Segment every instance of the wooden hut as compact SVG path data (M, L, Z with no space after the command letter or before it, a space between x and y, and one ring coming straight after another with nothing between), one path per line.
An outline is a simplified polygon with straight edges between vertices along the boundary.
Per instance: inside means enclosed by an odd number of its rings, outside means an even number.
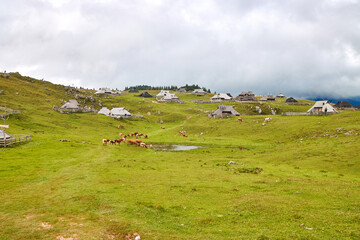
M180 88L178 91L178 93L186 93L187 92L185 88Z
M330 104L327 100L323 100L325 101L317 101L307 112L311 114L320 114L318 113L332 114L337 113L337 112Z
M285 102L287 104L296 104L299 102L297 100L292 97L290 97L286 99Z
M193 95L202 96L206 94L206 92L202 89L195 89L192 93Z
M139 97L150 98L154 97L147 92L143 92L139 95L136 96Z
M218 93L220 94L216 94L212 97L209 99L213 102L217 102L232 101L232 96L231 98L228 94L224 93Z
M259 100L262 101L275 101L275 97L272 95L265 95Z
M217 110L213 112L210 116L213 117L225 117L238 116L240 115L237 111L233 109L233 106L225 105L219 105Z
M235 99L236 101L245 102L257 102L257 98L256 100L255 95L252 91L244 91L240 93Z
M346 101L338 101L338 103L333 106L337 109L347 109L351 110L352 109L356 109L356 107L348 102Z
M73 112L82 111L83 109L83 108L77 101L77 100L72 99L68 101L64 104L64 105L60 107L60 111L64 111Z
M132 116L132 114L123 107L121 108L113 108L110 112L110 116L114 118L131 118Z
M111 112L107 107L104 107L100 109L98 113L98 114L102 114L106 116L110 116Z

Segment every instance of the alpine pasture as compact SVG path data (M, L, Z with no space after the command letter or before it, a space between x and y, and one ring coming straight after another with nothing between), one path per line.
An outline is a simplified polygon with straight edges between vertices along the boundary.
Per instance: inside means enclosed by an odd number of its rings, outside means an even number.
M218 103L194 103L189 100L201 100L208 101L213 94L199 96L183 93L175 93L184 103L159 103L153 98L134 97L140 93L131 93L120 96L95 96L96 104L100 100L108 108L123 107L142 118L116 120L93 112L62 114L52 109L54 105L60 106L63 102L74 98L74 94L93 95L95 91L73 89L13 73L9 78L0 78L0 106L21 110L21 114L12 114L6 122L9 126L8 134L31 134L33 138L29 142L0 149L0 239L131 239L138 233L142 239L360 239L360 148L360 111L348 111L328 116L280 116L281 112L303 112L309 109L314 102L302 100L300 105L286 105L282 99L260 105L264 114L258 115L254 108L260 104L229 102L223 104L234 105L235 110L241 114L242 123L236 117L222 118L211 118L207 115L217 109ZM103 146L102 139L118 139L120 133L140 132L149 135L148 139L141 139L148 144L175 144L204 146L198 149L187 151L162 151L123 144ZM278 115L270 115L270 108L277 109ZM263 125L264 117L272 117L271 121ZM179 131L186 131L187 138L180 135ZM148 91L153 96L159 91Z

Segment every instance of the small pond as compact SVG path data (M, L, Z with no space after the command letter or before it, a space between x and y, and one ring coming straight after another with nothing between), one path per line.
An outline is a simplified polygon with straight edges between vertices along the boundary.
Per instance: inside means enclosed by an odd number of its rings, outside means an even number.
M154 149L162 151L184 151L193 150L201 148L206 148L202 146L186 145L168 144L155 144L153 145Z

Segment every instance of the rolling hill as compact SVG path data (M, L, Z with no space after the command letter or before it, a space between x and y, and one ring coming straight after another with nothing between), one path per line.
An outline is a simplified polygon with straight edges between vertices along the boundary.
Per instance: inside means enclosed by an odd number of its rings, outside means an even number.
M76 89L11 73L9 78L0 78L0 105L22 112L10 115L7 121L9 134L32 134L32 141L7 148L0 148L0 239L134 239L137 232L144 239L360 239L359 221L360 195L359 173L360 111L346 111L332 116L281 116L280 113L289 111L302 112L307 110L313 102L300 99L301 105L286 105L283 100L262 104L228 103L243 115L243 123L234 118L209 118L208 114L217 108L217 103L196 103L190 101L199 100L208 101L211 93L200 97L188 94L176 94L185 103L161 103L152 98L140 98L126 92L121 96L94 96L95 102L90 102L80 97L94 95L94 90ZM100 105L108 107L125 107L132 113L143 117L117 120L93 112L64 114L53 110L53 106L59 106L77 95L81 104L100 109ZM120 133L142 132L150 136L144 142L155 145L173 144L202 146L198 149L187 151L165 151L141 148L124 144L102 146L102 139L118 138ZM256 106L262 107L263 115L257 115ZM279 115L269 116L271 109L276 109ZM263 125L264 117L272 117L271 121ZM180 136L178 131L186 131L187 137ZM158 91L149 91L153 95Z

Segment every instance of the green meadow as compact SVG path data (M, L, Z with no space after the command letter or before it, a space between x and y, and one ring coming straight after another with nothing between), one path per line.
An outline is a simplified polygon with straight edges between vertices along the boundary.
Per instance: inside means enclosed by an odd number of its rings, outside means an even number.
M96 104L100 100L105 107L124 107L141 118L116 120L96 113L83 113L61 114L53 109L54 105L61 106L64 100L73 99L76 94L91 96L96 91L70 88L12 73L9 79L0 78L0 105L16 110L21 110L21 114L12 114L6 122L11 127L6 131L10 134L32 134L32 141L0 149L0 239L134 239L125 237L137 233L144 239L341 239L360 239L360 111L345 111L339 114L327 116L280 116L282 112L303 112L309 109L314 102L301 100L299 105L286 105L283 100L277 99L274 103L256 104L229 102L242 115L243 123L235 117L216 119L207 116L218 107L216 103L195 103L189 101L196 100L208 101L212 94L199 97L188 94L175 94L185 103L160 103L153 98L147 99L136 97L139 93L126 93L122 96L95 96ZM187 151L162 151L123 144L102 146L102 138L118 139L120 133L140 132L149 135L148 139L141 139L148 144L175 144L203 146L199 149ZM262 115L257 114L255 106L260 106L263 111ZM186 131L188 138L177 134L181 130ZM271 109L276 109L279 115L270 116ZM264 117L272 117L271 121L263 125ZM159 91L148 91L155 96ZM85 105L92 106L87 100Z

